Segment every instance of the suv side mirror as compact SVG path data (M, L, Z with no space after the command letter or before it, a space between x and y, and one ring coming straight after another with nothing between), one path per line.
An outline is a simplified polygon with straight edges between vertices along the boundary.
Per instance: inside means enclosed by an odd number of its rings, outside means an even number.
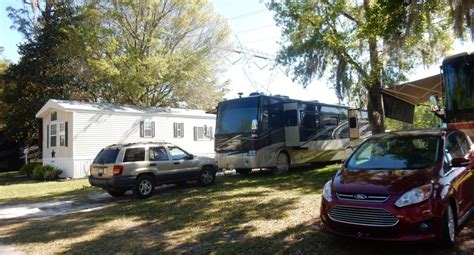
M458 158L453 158L451 161L451 166L454 167L460 167L469 166L472 160L461 157L456 157Z
M194 155L192 154L188 154L186 157L187 160L192 160L194 157Z

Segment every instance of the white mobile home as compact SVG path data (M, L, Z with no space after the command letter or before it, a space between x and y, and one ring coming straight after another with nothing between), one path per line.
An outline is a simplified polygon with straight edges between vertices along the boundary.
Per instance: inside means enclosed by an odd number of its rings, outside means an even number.
M62 177L78 178L89 175L89 167L95 156L103 147L114 144L121 144L134 142L161 141L173 143L181 147L185 150L196 155L209 156L214 157L214 143L213 138L216 115L206 113L201 110L192 110L168 108L149 108L127 105L120 105L59 100L50 99L35 116L42 119L41 139L43 164L52 165L63 170Z

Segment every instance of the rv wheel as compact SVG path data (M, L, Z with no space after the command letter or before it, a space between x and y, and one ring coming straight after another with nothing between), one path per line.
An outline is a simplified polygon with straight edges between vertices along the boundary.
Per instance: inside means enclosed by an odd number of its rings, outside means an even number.
M278 175L286 172L289 170L290 162L289 158L286 153L282 152L281 151L278 155L277 159L276 166L273 170L274 175Z

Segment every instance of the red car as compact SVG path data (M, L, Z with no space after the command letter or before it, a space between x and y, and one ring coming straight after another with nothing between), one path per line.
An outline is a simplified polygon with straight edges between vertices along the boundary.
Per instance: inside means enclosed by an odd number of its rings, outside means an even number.
M457 231L473 210L474 202L474 169L473 165L474 159L473 146L469 137L459 130L414 130L385 133L373 136L360 145L345 162L334 178L325 184L322 195L321 214L322 225L324 229L335 234L366 239L402 241L440 240L448 246L454 244Z

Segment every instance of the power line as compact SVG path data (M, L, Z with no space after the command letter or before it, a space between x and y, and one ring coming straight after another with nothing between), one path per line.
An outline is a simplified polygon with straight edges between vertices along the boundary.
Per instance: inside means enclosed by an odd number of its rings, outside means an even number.
M239 18L247 16L254 15L256 14L267 10L268 9L265 8L258 10L247 13L246 13L232 17L228 18L228 20L238 19Z
M272 27L276 25L274 24L270 24L268 25L267 25L259 27L249 29L245 30L243 30L235 32L235 34L245 33L247 32L263 29L268 27Z

